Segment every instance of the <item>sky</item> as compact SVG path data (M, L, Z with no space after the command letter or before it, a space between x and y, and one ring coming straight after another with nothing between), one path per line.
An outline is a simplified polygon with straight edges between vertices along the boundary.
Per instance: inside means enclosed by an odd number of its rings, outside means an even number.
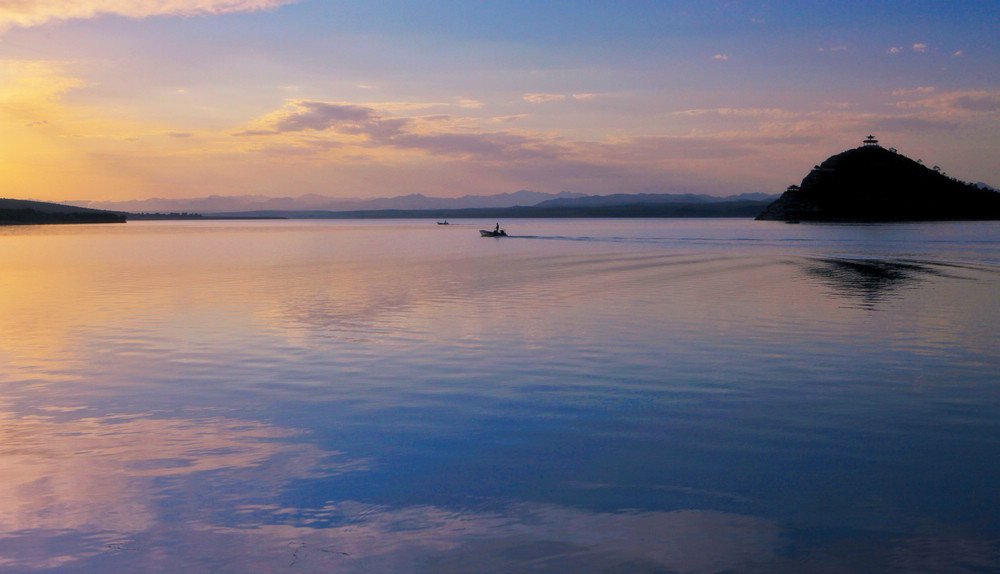
M337 198L391 197L417 193L437 197L506 193L524 189L552 193L778 193L801 180L813 166L874 134L883 144L965 181L1000 185L1000 1L702 1L246 0L0 0L0 197L57 201L102 201L242 195L288 197L315 194Z

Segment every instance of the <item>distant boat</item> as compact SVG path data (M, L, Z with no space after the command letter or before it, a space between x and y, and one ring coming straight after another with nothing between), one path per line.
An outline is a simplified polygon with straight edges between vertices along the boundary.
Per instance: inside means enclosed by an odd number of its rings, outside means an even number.
M480 230L481 236L484 237L507 237L506 231L501 229L499 230Z
M446 219L445 221L437 222L438 225L449 225L449 223Z

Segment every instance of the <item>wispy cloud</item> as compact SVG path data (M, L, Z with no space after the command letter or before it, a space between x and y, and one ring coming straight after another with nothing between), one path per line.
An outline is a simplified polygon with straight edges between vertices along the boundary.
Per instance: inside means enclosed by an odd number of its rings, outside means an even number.
M915 95L924 95L935 92L936 88L931 86L920 86L920 87L896 90L890 94L897 97L907 97Z
M510 115L504 116L494 117L491 121L495 123L513 123L528 116L525 114L516 114L514 115Z
M729 56L726 54L718 53L713 56L713 59L720 60L724 61L729 59Z
M239 136L276 136L306 132L324 132L333 137L341 136L356 137L354 144L370 148L390 148L423 152L434 155L488 158L496 160L525 159L556 156L555 147L539 138L503 131L487 132L461 127L462 122L449 116L434 115L420 118L388 117L374 107L351 104L295 100L282 110L264 117L251 128L233 134ZM312 147L319 140L313 139L308 145Z
M975 114L1000 112L1000 92L995 91L976 90L972 91L959 91L936 94L932 96L914 100L904 100L895 103L898 108L908 110L931 110L939 113L960 114ZM927 95L933 93L933 88L927 91L895 92L892 94L903 97L910 95Z
M568 99L577 100L594 100L600 97L600 94L592 93L576 93L568 96L564 94L536 93L531 93L523 95L522 99L528 102L537 104L558 101L563 101Z
M923 53L928 51L928 45L924 43L915 43L912 47L913 51L919 53Z
M53 20L87 19L105 15L116 15L134 18L142 18L154 16L186 16L209 15L270 9L296 2L298 0L170 0L148 1L126 0L13 0L0 2L0 32L14 26L28 27L40 25Z
M680 111L675 113L676 115L689 116L727 116L750 117L756 118L763 117L771 118L780 117L787 117L791 114L784 110L772 108L705 108L701 109L693 109Z
M284 110L274 113L258 122L259 127L239 132L235 135L247 136L260 135L275 135L292 132L334 130L342 134L387 137L398 133L409 120L402 118L386 119L374 108L357 105L303 100L295 100Z
M533 103L543 103L553 101L558 101L566 99L566 95L561 94L531 93L523 96L523 100Z

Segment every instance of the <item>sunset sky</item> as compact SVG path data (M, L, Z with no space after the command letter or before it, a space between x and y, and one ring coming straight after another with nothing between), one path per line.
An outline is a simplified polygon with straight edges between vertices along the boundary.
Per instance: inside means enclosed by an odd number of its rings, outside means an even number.
M0 196L51 201L202 197L212 195L387 197L416 193L440 197L493 194L521 190L589 193L779 193L830 155L858 145L871 132L887 146L963 180L1000 186L1000 2L985 1L582 1L207 0L0 0Z

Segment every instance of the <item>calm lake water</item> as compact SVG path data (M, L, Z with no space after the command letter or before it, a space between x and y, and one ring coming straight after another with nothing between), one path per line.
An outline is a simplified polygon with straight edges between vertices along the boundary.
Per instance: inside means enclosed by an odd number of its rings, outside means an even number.
M865 225L799 225L741 220L515 220L503 222L513 238L479 238L492 221L405 221L220 221L0 228L0 572L172 572L267 573L645 572L708 573L1000 572L1000 223Z

